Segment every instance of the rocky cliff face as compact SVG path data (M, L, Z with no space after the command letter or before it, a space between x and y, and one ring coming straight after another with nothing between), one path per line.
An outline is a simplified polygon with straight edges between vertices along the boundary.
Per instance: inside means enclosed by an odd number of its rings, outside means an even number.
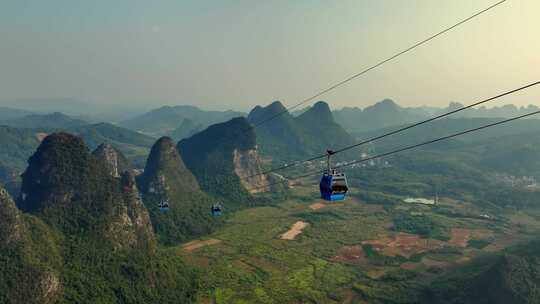
M154 251L156 246L156 241L148 211L143 203L135 182L135 179L132 173L126 171L122 174L121 181L121 185L125 204L117 208L114 219L109 224L107 230L107 234L113 238L117 248L123 248L130 247Z
M124 172L130 169L130 166L128 161L122 153L113 147L109 144L104 143L97 147L92 153L96 158L102 160L105 164L110 173L114 177L119 177Z
M194 173L204 190L222 196L238 199L246 192L246 188L251 184L260 184L266 177L254 178L244 182L240 178L260 172L260 164L257 150L255 133L246 119L242 117L233 119L227 122L213 125L205 130L179 142L177 147L185 161L188 168Z
M4 188L0 187L0 246L6 246L14 242L20 241L22 237L24 228L20 212L16 207L14 202L11 197Z
M55 133L44 139L34 155L30 158L28 167L23 176L22 190L18 202L22 209L37 216L66 234L87 234L103 238L111 242L118 248L133 247L144 248L149 247L153 240L151 226L144 219L145 209L135 198L135 190L123 189L120 179L112 177L110 169L104 162L100 161L90 154L88 149L80 138L66 133Z
M250 193L256 193L268 191L268 187L265 186L270 184L266 175L256 175L262 171L261 166L261 161L259 156L257 150L253 149L244 151L236 149L233 152L234 173L239 177L242 184Z

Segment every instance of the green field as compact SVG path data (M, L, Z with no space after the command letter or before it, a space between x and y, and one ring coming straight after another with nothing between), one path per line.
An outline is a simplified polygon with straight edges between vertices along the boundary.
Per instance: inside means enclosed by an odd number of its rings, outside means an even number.
M495 219L482 219L475 216L483 211L470 204L443 198L440 204L434 207L396 202L391 206L365 203L354 198L355 191L343 202L329 204L320 200L314 188L299 187L294 190L295 196L274 205L247 209L228 216L224 227L206 238L221 241L215 244L187 249L184 245L174 248L188 263L198 266L202 274L201 290L198 296L200 303L414 303L423 287L439 275L466 263L475 257L490 252L496 252L522 240L533 237L539 229L538 217L512 213ZM310 224L293 240L282 240L281 235L289 230L298 220ZM323 203L326 207L314 210L309 206L316 203ZM347 248L362 252L352 255L347 253ZM377 241L387 244L377 250ZM407 244L411 239L414 244Z

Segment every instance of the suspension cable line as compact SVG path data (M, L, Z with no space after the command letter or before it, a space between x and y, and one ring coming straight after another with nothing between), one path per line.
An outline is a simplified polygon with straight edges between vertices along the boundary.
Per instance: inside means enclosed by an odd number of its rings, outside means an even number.
M333 90L365 74L417 48L450 31L500 5L508 0L501 0L474 14L422 40L413 44L407 48L373 65L366 68L361 71L346 78L322 90L311 96L304 99L300 102L281 111L263 120L252 125L250 129L256 128L261 125L270 121L286 113Z
M528 117L535 115L540 114L540 110L526 114L496 122L484 125L474 128L459 132L446 136L427 141L417 144L411 145L384 153L380 154L370 157L362 159L349 162L335 167L336 169L350 166L356 164L365 162L376 159L381 158L402 152L418 148L419 147L431 144L467 134L492 127ZM248 191L255 190L263 188L267 188L273 185L281 184L292 180L296 180L321 174L324 171L316 170L308 173L277 182L272 183L262 186L247 189Z
M482 100L452 111L432 117L427 119L389 132L384 134L367 139L352 145L340 148L334 151L334 154L338 154L357 147L374 142L381 139L407 130L439 119L465 110L500 98L529 88L540 84L540 80L520 87L504 92L492 97ZM328 154L322 154L303 160L295 161L295 162L274 168L255 174L245 177L249 178L282 170L300 165L300 164L324 158Z

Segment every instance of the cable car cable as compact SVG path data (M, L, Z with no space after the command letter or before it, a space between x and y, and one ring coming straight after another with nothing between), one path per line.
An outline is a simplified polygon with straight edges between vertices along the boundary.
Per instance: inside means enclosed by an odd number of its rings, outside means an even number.
M387 137L421 125L468 109L500 98L529 88L540 84L540 80L518 88L507 91L494 96L474 103L455 110L412 124L387 133L364 140L358 143L335 150L333 154L337 154L375 141ZM246 177L245 179L274 172L293 167L298 166L299 164L321 159L327 156L327 154L322 154L317 156L303 160L298 161L278 167L274 168Z
M399 57L400 56L409 52L454 29L467 22L498 6L507 1L508 0L502 0L454 24L425 39L420 41L401 51L373 65L368 67L361 71L345 79L334 84L310 97L306 98L300 102L261 121L251 126L248 130L253 128L253 129L282 115L288 112L333 90L387 63Z
M526 114L507 119L493 123L488 124L478 127L459 132L446 136L438 138L417 144L412 145L408 146L388 152L380 154L374 156L359 160L352 161L345 164L334 167L335 168L341 168L368 161L388 156L394 154L413 149L426 145L431 144L459 136L478 131L484 129L507 123L513 121L527 117L535 115L540 114L540 110ZM318 175L325 171L316 170L318 171L312 171L306 174L293 177L286 180L268 184L266 185L248 189L246 190L250 191L268 187L290 181Z

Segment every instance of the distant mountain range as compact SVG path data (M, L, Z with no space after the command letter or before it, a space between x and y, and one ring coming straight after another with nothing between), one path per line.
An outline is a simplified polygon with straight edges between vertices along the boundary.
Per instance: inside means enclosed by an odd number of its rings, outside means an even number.
M9 120L20 118L29 115L34 113L30 111L13 108L7 107L0 107L0 122L4 121Z
M134 105L130 103L125 105L110 103L102 103L82 100L75 98L39 98L37 99L28 99L6 100L0 101L0 105L13 109L18 109L27 112L26 114L41 114L53 112L60 112L75 117L80 117L84 120L91 122L99 122L103 121L110 122L119 122L135 116L145 112L149 108L146 106ZM0 113L0 121L4 120Z
M1 124L13 127L26 128L72 128L82 126L88 124L88 122L81 119L74 118L59 112L56 112L48 114L31 114L16 118L0 121Z
M37 114L37 117L28 117L38 125L39 115L53 116L53 114L45 114L51 111L59 112L69 115L72 119L85 121L90 123L104 121L117 123L124 127L145 133L154 137L169 136L176 140L185 138L213 124L223 122L235 117L246 116L243 112L230 110L226 111L207 111L191 105L165 106L145 112L141 106L131 106L127 107L100 105L75 99L41 99L39 100L24 100L9 102L3 102L6 106L0 106L0 124L15 126L21 126L25 122L16 120L32 114ZM463 107L462 103L452 102L446 107L419 106L415 107L404 107L390 99L386 99L364 108L354 107L346 107L333 111L335 121L350 133L366 132L394 125L398 125L412 122ZM523 107L507 104L507 105L490 107L482 106L475 109L470 109L453 115L454 118L498 118L515 116L534 111L540 108L534 105ZM291 112L291 116L297 117L310 109L310 107Z
M200 130L213 124L226 121L234 117L243 116L245 113L232 111L205 111L193 106L164 106L120 123L121 126L154 136L173 135L182 135L192 133L196 130ZM186 129L177 130L178 128L190 128Z
M168 132L167 136L169 136L176 141L178 141L182 139L187 138L203 130L205 125L201 124L197 124L192 120L186 117L178 127L170 132Z
M337 122L343 126L349 132L354 133L370 131L386 127L414 122L430 117L449 112L463 107L464 105L459 103L451 102L447 108L425 107L401 107L391 99L386 99L363 109L356 107L346 107L342 109L333 111L334 116ZM524 114L539 110L539 107L532 105L525 107L517 107L514 105L504 105L504 106L488 108L484 106L474 109L468 109L452 115L452 118L506 118Z
M24 113L22 117L12 117L7 120L22 123L26 118L31 125L0 126L0 183L11 182L22 173L20 190L13 197L0 186L0 257L4 266L0 282L0 303L8 303L15 299L17 303L95 302L112 303L120 299L134 303L195 303L196 289L205 287L196 278L200 273L183 264L179 244L211 233L225 221L211 216L209 206L218 201L223 202L227 212L239 210L264 199L269 202L280 193L274 190L266 196L255 196L249 188L264 185L269 181L266 176L251 177L261 172L262 162L259 151L266 157L281 160L319 155L327 149L352 144L356 140L336 121L326 102L318 102L295 117L288 113L278 116L285 108L279 101L264 107L255 107L247 117L236 117L205 127L210 121L238 113L219 112L209 115L198 109L183 109L198 114L183 119L173 132L183 138L178 142L168 137L154 138L123 127L107 123L91 124L57 113L42 115ZM489 178L489 170L540 176L540 120L528 119L466 137L427 147L423 150L400 154L389 170L376 170L385 180L398 170L431 174L448 174L444 170L454 169L452 181L466 180L467 168ZM536 244L483 261L478 269L459 269L463 275L443 274L433 280L423 293L427 303L538 303L538 291L540 246ZM494 118L439 119L425 128L417 128L376 145L383 152L395 146L414 143L498 120ZM351 124L355 115L367 115L371 123L385 128L356 134L360 138L366 138L403 124L403 117L413 120L434 109L402 109L389 100L349 116ZM402 277L409 274L403 269L394 277L382 277L373 281L379 284ZM144 164L144 172L133 171L129 160L142 159L135 167ZM161 201L168 201L170 208L165 213L157 207ZM409 189L416 184L407 180L401 187ZM192 128L203 129L192 134L180 132ZM535 192L526 192L533 196L531 203L536 205ZM171 122L182 115L176 113L170 118ZM228 250L224 245L210 250ZM213 262L203 258L201 266ZM325 214L323 210L309 214Z

